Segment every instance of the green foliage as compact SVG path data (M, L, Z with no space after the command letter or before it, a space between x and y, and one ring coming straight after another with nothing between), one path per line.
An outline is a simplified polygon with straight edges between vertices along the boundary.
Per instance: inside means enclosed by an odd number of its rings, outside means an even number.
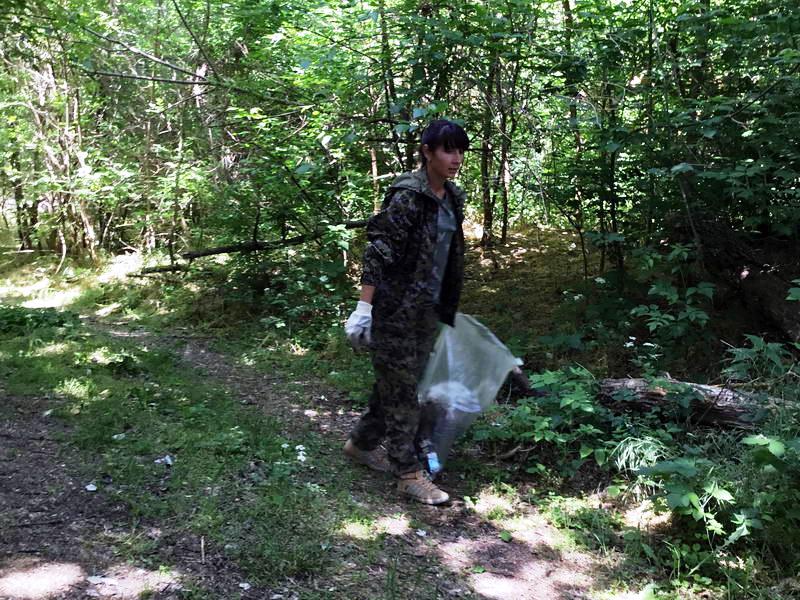
M36 329L65 328L73 328L80 325L76 314L69 312L64 312L51 309L29 309L16 306L0 305L0 334L12 337L33 333Z
M619 539L617 533L622 526L620 516L614 513L594 507L584 500L554 495L550 495L539 501L540 508L548 520L558 528L568 531L572 540L578 545L587 548L600 551L604 554L608 554L613 547L617 545Z
M800 301L800 287L791 287L788 293L787 300L796 301ZM800 279L793 280L794 284L800 285Z
M604 439L605 429L608 425L609 415L595 400L595 383L590 373L583 369L574 367L556 371L548 371L531 375L530 380L531 387L540 392L541 396L523 399L512 406L498 406L485 421L480 421L473 429L472 438L478 442L532 445L540 450L536 455L541 457L548 456L560 467L574 473L586 460L592 460L597 466L604 466L608 459L609 448ZM526 470L531 473L538 473L546 467L532 458L532 463Z
M751 381L765 378L772 381L774 386L776 380L784 380L788 377L793 377L795 362L791 350L781 343L765 341L762 337L747 334L746 338L751 345L747 347L730 348L727 352L731 355L729 363L722 372L734 381ZM791 396L796 397L796 392Z
M333 522L319 515L332 515L322 491L306 486L303 472L318 459L313 439L304 440L303 445L285 437L283 425L241 405L225 391L208 385L169 352L125 345L124 340L99 338L85 330L67 335L50 325L68 320L70 316L50 311L4 310L3 316L26 317L16 334L4 329L2 375L9 383L9 392L54 396L60 400L56 413L74 426L74 442L93 459L86 462L86 476L105 492L126 503L136 518L168 518L179 525L180 532L202 535L217 544L255 580L266 582L319 573L327 564ZM160 542L151 540L149 545L133 544L127 550L146 562ZM312 520L306 517L310 509L318 516ZM43 327L27 328L32 322ZM346 502L336 510L347 510Z

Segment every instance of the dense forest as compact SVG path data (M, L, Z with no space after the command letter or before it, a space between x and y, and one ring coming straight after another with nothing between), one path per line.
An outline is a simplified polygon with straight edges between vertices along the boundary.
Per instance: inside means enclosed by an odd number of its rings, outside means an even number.
M0 207L4 254L0 334L19 351L3 372L22 381L31 333L78 326L67 313L44 314L24 305L21 279L37 276L66 285L127 255L139 258L126 283L93 282L73 311L118 304L131 313L146 306L164 327L190 326L236 342L246 362L276 367L269 348L329 381L357 404L364 401L366 362L343 346L340 326L353 301L364 226L394 176L416 167L420 131L431 119L446 117L464 125L472 141L457 183L467 191L471 261L464 309L476 313L526 362L527 381L508 384L507 397L478 422L464 443L503 462L488 478L570 491L601 487L614 503L651 502L675 519L669 533L619 533L613 521L590 521L551 500L548 513L567 528L590 531L592 549L616 544L646 567L629 571L673 597L788 598L797 593L800 453L797 362L800 336L800 11L793 0L342 0L334 3L315 0L4 0L0 15ZM258 571L259 549L236 563L266 582L322 569L319 563ZM139 356L120 349L107 368L127 370ZM249 452L245 435L231 453ZM548 277L532 270L549 260Z

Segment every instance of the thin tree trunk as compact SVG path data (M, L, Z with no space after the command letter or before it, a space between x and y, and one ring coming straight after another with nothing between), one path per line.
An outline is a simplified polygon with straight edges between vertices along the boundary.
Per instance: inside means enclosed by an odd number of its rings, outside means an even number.
M483 230L480 245L485 248L491 245L493 240L494 200L492 192L493 188L491 179L493 146L491 141L492 137L494 100L493 88L498 66L498 58L492 58L488 80L491 84L486 87L485 104L482 127L481 158L481 182L483 213Z
M35 229L37 213L36 202L31 202L29 207L25 206L24 187L23 180L20 174L20 167L18 150L14 150L10 156L10 164L14 174L11 180L15 202L17 227L21 250L29 250L33 249L33 236Z

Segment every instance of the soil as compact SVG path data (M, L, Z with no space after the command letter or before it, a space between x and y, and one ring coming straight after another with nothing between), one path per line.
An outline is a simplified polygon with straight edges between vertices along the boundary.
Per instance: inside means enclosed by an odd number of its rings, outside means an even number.
M54 400L43 398L16 398L0 392L0 599L183 598L190 589L205 591L191 597L265 599L313 597L353 599L379 598L574 599L592 598L606 569L596 557L577 551L559 549L561 536L528 505L512 507L517 516L503 541L493 523L465 505L457 476L441 483L454 499L440 508L411 503L396 495L391 477L348 464L339 450L358 416L341 394L316 381L285 381L280 374L263 375L211 349L207 339L179 335L160 338L119 325L87 324L115 336L138 337L176 349L185 363L212 381L227 386L242 403L255 405L284 422L288 431L317 430L335 469L361 469L352 490L352 498L375 515L384 515L385 530L380 551L368 560L368 577L352 577L352 570L365 564L359 545L345 536L330 550L336 565L323 577L292 581L267 589L252 585L225 557L201 541L171 534L170 522L148 523L137 521L120 502L93 489L81 474L88 470L68 441L69 431L63 422L49 416ZM119 550L121 540L133 537L159 541L152 560L132 568ZM387 597L387 582L395 576L398 587ZM158 569L160 564L174 565L168 573ZM287 392L287 383L297 391Z

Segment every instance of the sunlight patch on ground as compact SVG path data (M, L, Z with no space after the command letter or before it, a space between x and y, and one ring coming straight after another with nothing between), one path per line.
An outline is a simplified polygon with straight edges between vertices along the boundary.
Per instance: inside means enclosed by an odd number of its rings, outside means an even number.
M378 536L373 526L359 520L360 521L349 521L344 523L339 532L344 535L351 538L361 540L374 540Z
M113 313L122 308L122 303L116 302L112 304L95 311L95 315L100 317L104 317L108 316Z
M597 600L655 600L656 597L653 584L649 584L640 590L636 591L632 590L622 591L610 591L600 594L597 598Z
M90 595L105 597L112 597L117 599L134 600L145 597L149 597L149 593L161 593L180 590L179 575L171 570L162 568L157 572L133 567L126 565L119 565L109 570L106 574L88 578L90 589L95 593Z
M115 256L105 267L102 272L97 278L98 283L110 283L116 281L128 281L128 275L133 272L140 270L143 265L143 259L141 255L136 253Z
M0 569L0 597L7 597L22 600L35 600L51 598L66 592L73 586L81 582L85 576L83 569L78 565L67 563L44 563L31 566L21 567L15 570L9 569L10 573L4 574Z
M410 533L411 529L410 521L407 515L403 514L399 514L380 518L376 523L376 529L381 533L396 536L401 536Z
M88 382L73 378L70 378L65 380L56 387L55 391L58 393L71 398L85 402L89 400L92 391L90 382Z
M30 356L35 357L40 357L60 355L71 351L71 344L60 342L53 342L30 351Z
M496 522L497 527L509 532L515 540L528 544L532 547L540 547L542 544L553 547L557 547L563 544L563 537L558 530L550 526L541 515L520 515L502 519Z
M0 286L0 296L13 295L27 297L42 293L50 287L50 278L44 277L33 283L26 285L16 285L12 282L10 282L6 285Z
M589 572L591 559L578 553L563 556L545 544L534 546L515 540L508 542L502 541L493 534L483 534L473 539L461 538L457 541L440 545L438 551L443 564L454 571L461 572L468 576L473 591L485 598L501 600L512 598L516 600L553 600L568 597L585 597L593 582Z
M490 489L481 491L477 498L473 500L471 508L478 514L489 519L495 519L504 517L513 514L515 510L513 501L509 498L498 494L494 491Z
M38 298L24 302L22 306L26 308L62 308L76 301L83 293L79 286L65 290L57 291L53 291Z
M671 512L656 513L652 504L648 499L629 508L623 513L623 519L626 526L646 530L651 530L668 524L671 518Z

